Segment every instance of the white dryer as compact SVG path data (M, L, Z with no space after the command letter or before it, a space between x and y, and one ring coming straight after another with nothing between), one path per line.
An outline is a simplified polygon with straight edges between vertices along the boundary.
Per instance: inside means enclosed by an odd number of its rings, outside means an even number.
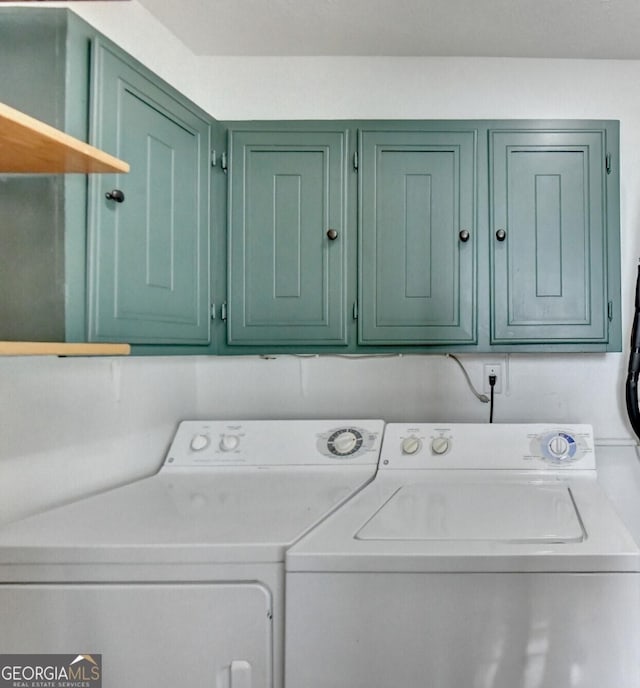
M375 474L383 429L383 421L295 421L181 422L162 469L153 477L7 525L0 532L0 646L2 654L102 654L103 688L182 686L210 686L214 688L267 688L282 686L284 626L284 550L362 487Z
M519 425L387 424L377 477L349 502L287 552L286 688L603 688L637 688L640 684L640 551L598 486L591 427L587 426Z

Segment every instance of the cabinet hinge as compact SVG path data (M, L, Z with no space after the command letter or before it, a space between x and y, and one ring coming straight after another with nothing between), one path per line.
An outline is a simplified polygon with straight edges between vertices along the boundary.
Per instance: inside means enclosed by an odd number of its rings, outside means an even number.
M358 306L357 302L354 302L353 307L353 319L356 320L358 319Z
M608 301L607 309L607 313L609 321L613 321L613 303L612 301Z
M221 308L221 318L222 322L227 320L227 305L226 303L222 303Z
M212 149L211 152L211 166L214 167L217 165L217 151L214 149Z
M612 169L612 157L611 153L607 153L605 157L606 169L607 174L610 174Z
M227 154L228 153L224 152L221 155L221 166L222 170L226 173L228 172L228 163Z
M210 316L212 321L216 319L216 304L212 302L210 308Z
M358 171L359 167L358 153L356 150L353 155L353 166L354 170Z

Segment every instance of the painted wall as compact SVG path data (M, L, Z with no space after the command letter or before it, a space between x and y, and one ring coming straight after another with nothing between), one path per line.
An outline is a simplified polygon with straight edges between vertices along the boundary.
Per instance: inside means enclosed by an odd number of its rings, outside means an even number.
M408 356L370 359L282 357L272 361L253 357L108 360L40 359L3 359L0 367L0 520L149 473L159 466L177 421L182 418L380 417L391 420L485 421L489 410L472 396L456 364L443 356ZM296 118L438 118L547 117L614 118L622 121L622 213L624 333L629 331L636 257L640 254L640 165L636 164L640 142L640 62L467 59L358 58L197 58L134 0L126 3L86 2L72 4L75 11L219 119ZM481 363L498 358L507 366L506 391L496 399L496 421L577 421L593 423L600 438L629 438L622 390L627 361L625 354L589 355L463 357L476 384L481 384Z

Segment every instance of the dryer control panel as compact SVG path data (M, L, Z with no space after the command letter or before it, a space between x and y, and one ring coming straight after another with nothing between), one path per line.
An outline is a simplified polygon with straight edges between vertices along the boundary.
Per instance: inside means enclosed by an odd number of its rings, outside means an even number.
M402 469L505 469L524 470L539 469L586 470L595 469L593 430L590 425L578 424L563 425L539 424L473 424L391 423L386 426L379 468Z
M377 464L381 445L384 423L380 420L320 420L250 421L183 421L178 428L162 469L205 467L222 467L245 466L257 467L338 465L351 464L364 465Z

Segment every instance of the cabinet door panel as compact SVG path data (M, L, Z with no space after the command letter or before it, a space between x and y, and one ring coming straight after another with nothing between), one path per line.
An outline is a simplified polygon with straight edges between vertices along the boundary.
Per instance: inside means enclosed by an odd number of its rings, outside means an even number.
M493 234L492 342L567 341L607 341L605 249L606 233L603 202L604 162L602 133L588 131L583 133L523 132L492 132L492 231L506 230L506 239L500 243Z
M362 166L361 173L360 254L362 315L360 338L362 343L459 343L475 341L474 312L475 301L474 288L474 198L475 134L471 132L408 132L364 131L361 135ZM470 240L462 243L458 234L464 229L470 232Z
M231 174L229 240L229 303L228 344L346 344L344 305L345 238L344 233L344 188L345 132L274 132L234 131L231 136ZM329 228L338 230L338 238L331 242L326 235Z
M93 339L124 339L131 342L181 343L205 343L209 341L208 292L208 125L105 47L98 44L96 64L97 91L95 120L98 142L130 163L131 173L120 176L109 175L95 184L91 274L91 334ZM120 204L106 199L103 193L114 186L124 190L125 200Z

